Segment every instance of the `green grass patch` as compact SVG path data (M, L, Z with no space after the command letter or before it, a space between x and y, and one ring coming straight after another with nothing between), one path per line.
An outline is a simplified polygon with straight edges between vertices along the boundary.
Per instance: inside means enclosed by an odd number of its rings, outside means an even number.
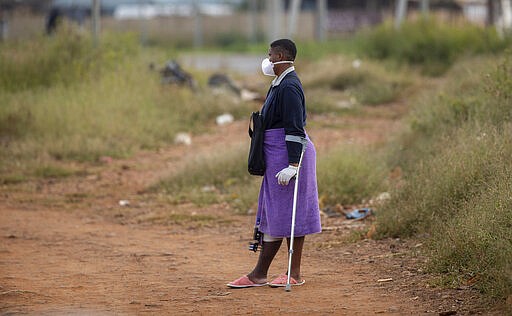
M118 64L119 60L138 53L138 46L132 34L116 35L115 39L108 33L99 47L94 47L90 36L70 26L61 28L55 36L48 38L43 36L27 41L23 41L0 43L0 91L14 92L37 88L46 88L58 84L68 85L86 79L94 79L115 68Z
M50 165L46 165L48 166L43 166L39 167L34 171L34 175L37 177L44 178L63 178L68 177L74 174L74 172L73 171L63 167Z
M495 58L469 58L457 64L447 74L441 90L436 92L429 88L418 97L413 100L415 104L406 120L404 131L391 143L388 163L393 167L398 166L411 173L422 160L427 160L445 147L444 139L451 138L454 131L465 126L487 124L499 126L506 122L510 121L512 113L509 106L511 83L507 74L510 70L510 61L506 60L497 67Z
M351 230L349 234L345 238L346 243L349 244L353 244L358 242L367 238L368 229L366 228L364 229L359 229Z
M510 39L501 39L494 28L485 29L468 23L460 24L450 24L431 18L429 19L420 19L416 21L405 22L399 29L395 29L391 21L368 31L359 34L360 39L360 47L369 57L380 59L391 59L401 63L420 66L424 74L435 76L443 74L461 56L471 54L495 53L502 51L510 44Z
M42 38L32 43L5 44L4 48L15 58L14 51L21 50L19 59L12 62L23 66L10 68L4 64L6 73L21 72L12 76L19 84L12 88L7 84L0 87L5 92L0 94L0 139L3 149L0 153L1 173L13 169L25 174L45 176L29 161L36 160L42 164L51 165L54 161L67 160L96 162L101 156L126 157L139 150L150 150L173 144L176 133L185 132L193 134L204 133L215 124L215 117L226 112L232 113L236 118L245 117L252 109L253 104L236 101L228 96L216 95L204 89L195 92L187 88L161 84L159 73L148 68L149 62L162 57L162 53L150 49L143 51L138 49L135 39L128 37L102 39L101 49L95 50L87 37L59 36L53 38ZM67 58L66 45L79 46L81 51L73 59L87 58L89 64L80 67L78 74L59 80L43 80L45 85L26 81L33 75L23 72L25 68L40 68L38 57L58 60ZM58 71L73 71L74 63L64 63ZM198 76L201 85L206 86L206 77ZM62 49L52 48L57 41ZM22 45L37 45L29 48Z
M355 146L344 146L333 150L319 158L317 169L318 187L320 199L324 205L334 205L338 203L344 205L348 205L360 203L365 199L369 199L379 193L385 188L386 170L385 162L369 149L356 148Z
M237 147L235 146L221 151L197 157L191 161L179 171L175 174L151 187L149 190L161 192L169 196L173 202L177 203L190 202L200 205L204 205L222 202L229 202L235 211L243 213L253 206L257 200L259 187L261 183L261 178L252 176L247 171L247 149L245 146Z
M506 175L506 169L502 170L502 163L509 151L508 145L499 141L500 133L495 132L491 134L476 130L462 130L450 139L443 140L445 147L427 161L423 161L416 166L415 170L407 174L406 184L395 192L391 202L384 208L382 220L379 224L381 232L394 237L403 236L408 236L418 233L429 232L432 226L439 221L444 221L453 216L457 216L457 211L462 204L486 188L489 182L499 175Z
M173 203L179 203L192 202L198 205L207 205L213 203L228 202L236 212L246 213L248 209L255 207L261 183L261 178L248 175L247 169L247 147L229 148L219 153L200 156L191 161L175 174L152 186L149 190L167 195ZM319 193L323 204L333 205L338 203L347 204L359 203L364 199L370 198L384 189L386 174L384 162L369 151L351 148L347 146L324 155L318 162L318 177Z
M388 21L379 26L361 31L353 35L334 38L323 42L309 41L297 41L298 54L296 59L300 62L305 61L319 61L333 55L343 55L355 58L368 57L381 60L390 60L399 65L410 65L418 68L427 76L438 76L444 74L461 56L499 53L510 46L511 41L510 37L501 38L494 28L485 28L469 23L449 23L433 18L424 18L405 22L399 29L395 29L392 21ZM221 34L200 50L206 52L219 52L258 53L265 57L269 44L260 36L257 43L248 43L244 36L235 31ZM187 50L198 50L190 44L184 46L178 43L174 46Z
M82 193L76 192L78 193L74 193L66 194L66 202L69 203L81 203L90 196L86 193Z
M205 227L215 225L229 224L230 220L222 217L204 214L177 213L172 212L172 213L155 214L148 217L144 219L140 219L140 221L145 222L149 222L168 225L179 225L197 228L200 227Z
M509 136L512 132L510 103L512 87L510 78L511 62L508 58L497 66L488 67L489 63L483 62L485 72L478 75L465 70L466 76L453 76L454 84L448 84L454 89L445 91L439 98L432 98L413 112L410 125L401 145L406 158L397 159L405 171L401 186L391 193L392 199L377 212L377 231L381 236L404 237L418 235L430 236L427 243L430 250L430 269L442 274L442 282L455 286L471 284L491 298L505 298L512 293L511 259L512 239L512 218L510 214L510 188L512 181L512 170L509 159L512 155L512 143ZM473 68L482 69L473 59ZM459 69L454 73L459 73L464 69Z
M396 101L409 93L408 89L417 85L417 76L412 73L408 73L403 69L396 68L389 64L378 64L370 60L351 59L341 56L332 56L314 63L306 63L307 68L304 72L304 86L308 99L308 109L313 113L324 113L331 112L345 114L358 113L358 105L380 105Z
M400 94L407 85L407 83L403 78L399 78L395 73L384 74L383 72L378 72L361 69L357 69L352 67L337 75L330 84L331 88L337 90L345 91L359 102L368 105L375 105L388 103L396 100L399 98Z
M0 175L0 184L5 185L11 185L18 184L24 182L28 180L27 176L20 174L2 174L4 175Z
M247 169L247 148L230 148L220 153L211 154L198 157L190 162L176 173L149 188L150 191L163 193L174 203L192 202L202 206L214 203L227 202L238 212L245 213L249 209L255 207L261 183L261 178L248 175ZM370 198L384 189L386 174L384 161L367 151L345 147L341 149L334 150L321 158L318 162L318 177L319 193L323 204L333 205L338 203L347 204L359 203L364 199Z
M470 285L474 286L491 297L498 298L507 297L512 291L512 277L510 273L512 269L512 242L510 230L512 229L512 215L510 211L512 204L510 193L512 189L512 174L509 169L505 172L501 172L499 178L491 180L485 189L471 197L460 206L459 212L463 212L464 216L456 216L436 225L434 229L434 239L430 246L432 257L430 264L432 270L443 274L445 278L452 280L451 286Z

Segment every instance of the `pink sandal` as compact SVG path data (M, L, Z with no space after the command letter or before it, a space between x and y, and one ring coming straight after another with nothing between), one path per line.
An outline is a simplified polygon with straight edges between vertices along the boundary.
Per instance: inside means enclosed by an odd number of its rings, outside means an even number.
M242 288L257 287L264 286L268 285L268 282L262 283L255 283L249 279L247 275L245 275L227 284L228 287L235 288Z
M287 283L287 280L288 276L284 274L279 276L269 283L270 286L273 287L285 287ZM296 280L292 277L290 277L290 284L293 286L299 286L304 284L305 282L305 280L303 279L299 281Z

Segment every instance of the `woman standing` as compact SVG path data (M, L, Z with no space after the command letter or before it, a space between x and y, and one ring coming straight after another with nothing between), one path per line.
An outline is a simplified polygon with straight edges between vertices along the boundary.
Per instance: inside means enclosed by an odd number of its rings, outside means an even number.
M305 148L301 165L297 198L296 215L292 262L290 274L290 284L301 285L305 282L301 277L300 270L302 251L306 234L307 235L321 232L316 175L316 154L314 146L305 132L306 118L305 98L301 83L293 66L297 51L294 42L288 39L281 39L271 42L267 59L262 62L262 70L265 75L275 76L262 109L262 115L265 128L264 141L264 152L266 168L259 196L257 223L262 234L262 248L257 264L251 272L226 285L233 288L242 288L268 285L276 287L286 285L287 274L280 275L269 283L267 279L268 270L282 243L282 239L286 237L289 245L290 241L294 183L302 150Z

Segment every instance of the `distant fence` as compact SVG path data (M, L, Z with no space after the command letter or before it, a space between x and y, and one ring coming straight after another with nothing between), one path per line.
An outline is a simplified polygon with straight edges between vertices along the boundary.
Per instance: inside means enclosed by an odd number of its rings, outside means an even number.
M140 34L144 40L179 45L193 45L196 34L196 22L193 17L173 16L148 19L118 20L111 16L101 18L101 25L102 31L124 32L132 32ZM248 13L238 13L227 16L201 16L201 36L204 44L229 44L230 42L254 39L264 40L267 29L271 23L270 19L265 13L261 13L252 18ZM391 12L381 12L358 10L348 11L329 11L326 28L328 37L335 38L348 32L353 32L360 28L377 24L392 17ZM7 39L25 39L45 34L46 17L14 12L8 15L7 34ZM296 40L310 40L315 38L315 27L317 23L315 14L311 11L304 11L298 17ZM281 21L281 36L287 36L286 31L288 23L286 16ZM91 31L90 19L86 18L80 27L86 32ZM450 18L461 17L458 15L449 14ZM443 15L443 11L436 14Z
M128 19L118 20L111 16L101 18L101 25L102 31L126 32L133 32L138 33L150 40L188 44L194 41L196 23L193 17L176 16L160 17L146 20L142 19ZM252 17L245 13L238 13L227 16L201 16L201 31L205 45L223 39L228 41L230 37L234 39L250 39L256 37L261 39L267 31L267 27L270 23L269 18L263 13L256 15L251 26ZM14 12L8 16L7 33L7 39L25 39L40 35L45 33L46 17ZM315 17L313 13L306 12L299 15L297 39L312 39L314 35ZM85 18L81 27L86 31L90 31L90 18ZM287 22L285 17L281 26L284 37Z
M175 16L171 17L161 17L149 20L116 20L113 18L107 18L103 19L102 24L104 29L119 31L130 31L139 32L150 40L188 44L193 43L196 30L195 31L196 23L194 17L186 17ZM255 23L251 25L251 18L249 14L240 13L232 15L219 17L220 16L201 16L201 31L204 44L219 43L227 43L234 41L254 38L263 39L267 31L267 27L270 23L270 19L265 14L260 14L255 17ZM304 13L299 16L299 31L296 37L299 39L312 39L314 35L314 14ZM286 25L286 19L283 19L281 29L285 31ZM287 35L283 32L282 36Z
M340 32L344 33L349 32L353 32L363 27L367 27L375 25L382 23L384 18L384 14L380 11L354 10L339 10L337 11L330 11L328 14L328 23L327 27L329 32L333 33Z

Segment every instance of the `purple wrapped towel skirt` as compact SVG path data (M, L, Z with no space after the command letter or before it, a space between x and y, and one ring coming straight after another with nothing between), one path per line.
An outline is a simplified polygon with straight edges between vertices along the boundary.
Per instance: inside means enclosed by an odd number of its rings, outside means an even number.
M287 186L279 185L275 176L280 171L288 166L288 156L284 128L265 130L264 141L264 152L266 168L260 191L258 207L259 230L265 234L275 237L289 237L291 233L291 225L295 179L291 180ZM313 144L306 135L308 143L307 148L304 154L300 170L297 200L295 229L294 236L298 237L321 232L316 173L316 152Z

